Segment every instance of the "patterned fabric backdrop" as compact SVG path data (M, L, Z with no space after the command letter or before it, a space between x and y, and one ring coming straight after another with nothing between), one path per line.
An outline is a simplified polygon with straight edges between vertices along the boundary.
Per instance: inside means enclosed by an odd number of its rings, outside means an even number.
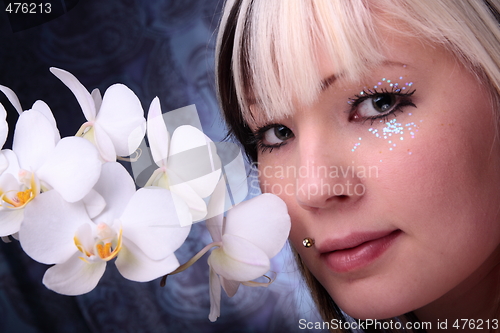
M61 1L65 14L39 25L26 16L19 21L10 21L3 7L0 13L0 84L10 87L17 93L24 109L29 109L37 99L44 100L53 110L62 136L74 135L84 120L79 106L71 92L48 71L53 66L70 71L90 90L97 87L103 92L111 84L119 82L127 85L137 94L146 110L154 97L159 96L164 112L195 104L205 133L215 141L222 141L225 136L225 127L220 117L214 90L213 59L217 26L222 6L222 0L75 0ZM111 263L97 287L90 293L75 297L61 296L45 288L41 281L47 266L35 262L24 253L17 241L0 245L0 333L69 332L239 332L307 332L299 327L299 319L319 320L305 288L298 275L288 248L273 260L272 270L278 272L277 280L268 288L251 288L242 286L232 299L223 294L220 318L214 323L209 322L208 264L203 259L185 272L168 278L166 287L161 288L158 280L147 283L138 283L125 280ZM180 262L184 262L211 241L203 222L195 225L187 241L177 253ZM17 114L2 94L0 101L6 108L11 129L17 119ZM5 147L9 148L13 140L10 135Z

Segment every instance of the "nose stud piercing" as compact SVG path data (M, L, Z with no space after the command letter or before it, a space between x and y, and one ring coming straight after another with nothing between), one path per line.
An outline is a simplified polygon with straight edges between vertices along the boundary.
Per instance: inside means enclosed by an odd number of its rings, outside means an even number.
M305 238L303 241L303 245L305 248L309 248L313 246L314 244L314 239L309 238Z

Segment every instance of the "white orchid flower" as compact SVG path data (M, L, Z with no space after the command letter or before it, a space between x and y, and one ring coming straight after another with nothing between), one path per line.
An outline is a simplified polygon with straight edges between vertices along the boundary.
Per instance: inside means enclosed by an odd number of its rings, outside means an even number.
M41 112L37 108L21 113L15 129L13 143L13 150L19 161L20 170L19 179L22 184L30 184L33 175L40 181L40 187L42 191L53 189L59 192L66 201L73 202L80 200L87 195L99 178L102 163L100 162L97 150L86 140L76 137L67 137L59 140L59 132L53 123Z
M23 210L41 191L56 190L68 201L72 202L80 200L86 196L92 188L99 177L101 166L97 150L92 145L82 138L70 138L60 139L60 135L50 108L42 101L36 101L31 110L21 112L15 128L13 146L12 150L2 150L5 169L0 177L0 236L16 235L23 219ZM11 98L16 95L12 93Z
M2 151L7 161L8 167L0 176L0 236L3 237L14 235L18 232L24 216L24 207L36 197L40 192L40 184L35 174L31 173L29 179L25 178L26 173L22 172L18 164L17 158L11 150Z
M276 255L283 247L288 237L291 225L286 205L280 198L273 194L263 194L241 203L228 210L226 218L221 214L206 220L207 227L214 241L204 248L191 259L169 275L182 272L193 264L212 248L216 247L209 256L208 260L209 268L210 302L211 306L209 318L213 323L220 315L221 285L229 297L234 296L240 284L254 287L263 286L267 287L272 281L265 283L253 281L268 272L270 268L270 259ZM223 212L227 196L226 185L223 178L218 184L210 201L209 210L213 212Z
M7 114L4 107L0 102L0 148L4 146L8 133L8 124L6 118ZM16 109L21 114L22 110L18 99L16 95L10 88L0 85L0 89L6 96L11 103ZM5 156L3 151L0 151L0 175L8 168L8 161L6 156Z
M77 78L67 71L51 67L51 72L57 77L72 91L81 107L87 122L83 124L76 136L82 136L96 145L104 161L116 161L116 156L128 156L134 153L139 146L145 134L145 123L144 112L138 97L126 86L122 84L115 84L109 87L106 91L103 98L101 98L100 91L96 89L91 93L79 82Z
M159 99L155 98L152 102L148 112L147 129L147 134L153 159L158 167L147 182L145 186L158 186L171 190L173 195L182 199L189 206L193 221L201 221L207 214L207 205L203 199L211 195L220 179L221 171L221 164L212 141L201 131L193 126L185 125L177 128L170 139L162 114Z
M35 110L43 114L47 119L52 126L54 130L55 140L59 140L60 138L59 130L57 128L56 121L48 105L44 102L38 99L32 106L31 110ZM9 88L5 86L0 85L0 89L5 95L14 108L15 108L19 115L23 114L23 109L17 96L14 91ZM3 129L3 123L0 127L0 139L2 138L1 134L3 134L2 130L5 130L5 137L7 136L7 128ZM4 137L3 144L5 141Z
M220 215L207 221L207 226L214 241L220 244L218 248L214 249L207 260L210 267L210 290L211 308L209 318L213 322L220 316L220 308L221 286L231 298L236 292L240 283L247 285L252 285L251 281L264 275L270 268L270 259L276 255L283 247L289 234L290 228L290 220L285 203L274 194L263 194L237 205L229 210L225 219Z
M55 265L47 270L42 281L50 289L65 295L78 295L86 293L94 289L104 272L108 261L116 258L116 266L122 275L127 279L141 282L150 281L174 270L179 264L173 252L181 246L190 231L190 227L181 227L179 219L189 219L188 207L184 207L184 212L176 211L169 191L155 187L135 191L134 181L123 167L115 162L104 164L101 177L95 188L106 200L106 209L91 221L82 202L68 203L55 191L40 194L25 211L25 218L19 233L21 244L26 253L36 260L42 263Z
M6 111L2 104L0 104L0 147L4 147L3 146L6 140L8 133L8 124L6 120ZM3 152L0 151L0 174L2 174L8 167L8 162L6 156L4 156Z
M1 103L0 106L0 147L4 147L3 146L6 140L8 133L8 124L6 120L6 111L3 105Z

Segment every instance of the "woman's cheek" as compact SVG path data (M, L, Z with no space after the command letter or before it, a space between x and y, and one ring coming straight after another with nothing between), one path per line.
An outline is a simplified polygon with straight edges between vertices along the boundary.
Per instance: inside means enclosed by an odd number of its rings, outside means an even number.
M404 117L394 118L387 120L377 120L368 127L365 132L358 137L351 149L352 154L360 153L363 154L370 153L372 164L377 165L383 163L386 158L391 159L395 154L399 156L403 153L410 156L414 153L412 146L413 140L419 137L421 128L424 124L422 119L418 119L413 113L409 112Z

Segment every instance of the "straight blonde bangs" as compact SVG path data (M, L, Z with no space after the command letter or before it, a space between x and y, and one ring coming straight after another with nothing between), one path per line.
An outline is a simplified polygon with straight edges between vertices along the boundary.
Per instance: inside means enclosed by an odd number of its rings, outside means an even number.
M293 101L306 105L312 103L321 89L321 82L324 78L320 76L318 65L319 57L318 50L325 51L322 57L330 60L337 70L335 74L343 73L353 78L363 69L367 61L375 62L382 60L378 38L372 23L372 16L362 0L340 1L249 1L243 1L236 29L232 66L235 84L244 119L248 122L252 122L249 105L254 105L257 110L252 116L263 116L267 120L279 119L290 115L293 111Z
M297 104L307 105L314 102L322 88L322 79L319 72L319 61L330 61L337 75L342 79L353 81L359 79L373 66L384 60L384 40L379 32L382 28L387 31L447 47L462 62L481 77L486 77L498 93L500 89L500 29L495 17L499 7L498 1L463 0L256 0L232 0L227 2L220 29L224 30L226 25L233 24L234 34L231 62L232 77L241 114L245 122L254 123L257 117L266 122L290 116ZM229 13L237 2L239 5L235 23L228 22ZM220 49L221 37L223 33L219 33L218 49Z

